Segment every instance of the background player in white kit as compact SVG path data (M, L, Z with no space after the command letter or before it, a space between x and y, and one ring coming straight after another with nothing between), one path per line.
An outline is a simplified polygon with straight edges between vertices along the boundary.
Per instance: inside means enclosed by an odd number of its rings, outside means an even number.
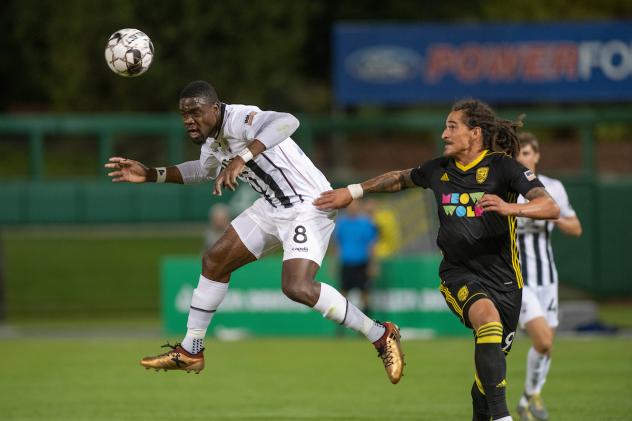
M390 322L380 323L369 318L331 286L314 280L327 248L334 225L334 214L318 210L312 203L323 192L331 189L330 183L290 137L299 126L298 120L291 114L260 110L257 106L224 104L220 102L214 88L205 81L193 81L180 94L179 108L185 127L192 141L201 146L200 159L165 168L148 168L139 162L120 157L112 157L105 166L114 170L108 174L117 182L199 183L215 179L213 194L221 196L223 187L235 190L237 178L249 184L262 197L231 222L231 226L203 256L201 277L192 297L187 326L187 333L181 344L176 344L166 353L142 359L141 363L145 368L186 370L198 373L204 368L203 341L212 318L226 294L231 272L261 257L279 246L283 247L282 290L290 299L314 308L327 318L364 334L375 346L392 383L397 383L401 377L404 363L399 341L400 335L398 327Z
M540 394L550 368L552 347L558 320L558 277L551 246L550 234L555 226L568 235L579 237L582 232L581 224L569 202L567 194L562 183L558 180L538 174L537 176L560 207L560 218L554 221L536 220L525 218L518 218L518 239L521 261L521 266L524 283L521 312L519 320L520 326L526 330L532 342L532 347L528 350L525 389L518 406L518 412L523 420L547 420L548 414ZM520 152L517 158L519 162L529 169L535 174L540 157L539 143L533 134L524 132L519 135ZM517 203L524 203L525 199L521 195Z

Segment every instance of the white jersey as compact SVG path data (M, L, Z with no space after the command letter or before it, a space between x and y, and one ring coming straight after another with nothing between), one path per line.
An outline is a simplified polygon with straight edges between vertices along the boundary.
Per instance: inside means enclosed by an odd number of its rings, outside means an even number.
M558 277L551 245L551 233L555 225L552 221L524 218L518 217L517 222L517 231L522 273L525 286L534 287L538 286L557 285ZM568 217L575 216L575 212L569 202L567 194L562 183L558 180L538 174L538 179L542 182L547 191L557 203L560 209L560 217ZM523 203L527 202L523 196L519 196L518 203Z
M298 203L311 203L323 192L331 189L330 183L294 141L289 136L298 128L298 121L289 114L262 110L255 106L227 104L221 104L220 130L216 138L209 137L202 146L198 169L184 168L196 161L179 165L185 183L194 183L217 177L222 168L228 165L229 161L254 140L258 139L268 147L265 151L246 163L246 167L240 174L239 179L246 182L274 208L288 208Z

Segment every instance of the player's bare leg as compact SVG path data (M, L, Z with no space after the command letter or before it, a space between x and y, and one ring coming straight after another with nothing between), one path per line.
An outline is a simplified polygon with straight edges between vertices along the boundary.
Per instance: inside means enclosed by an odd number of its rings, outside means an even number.
M202 273L197 287L194 291L191 303L187 325L187 333L183 341L172 346L167 344L170 350L156 356L146 357L141 360L141 365L148 369L153 368L157 370L184 370L188 372L192 371L199 373L204 367L203 343L206 332L215 312L225 297L231 272L255 260L255 256L245 247L233 227L231 225L224 234L203 256Z
M394 384L400 381L403 374L404 356L401 349L399 328L391 322L381 323L373 320L368 317L334 288L327 284L315 281L315 277L319 268L318 264L309 259L287 259L283 263L282 286L283 293L293 300L311 307L318 311L326 318L364 334L374 345L378 351L378 355L382 360L390 381Z

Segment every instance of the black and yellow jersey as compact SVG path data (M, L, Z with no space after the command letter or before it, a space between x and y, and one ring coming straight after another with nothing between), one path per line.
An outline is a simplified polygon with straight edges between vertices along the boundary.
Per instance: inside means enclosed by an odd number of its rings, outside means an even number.
M440 269L440 274L453 268L465 269L479 276L493 289L501 291L511 291L522 287L522 279L516 237L516 216L506 217L493 212L483 212L477 203L485 193L494 194L510 203L515 203L519 194L524 195L534 187L544 187L532 172L505 153L483 151L479 157L465 167L452 158L442 157L427 162L412 170L411 177L414 183L424 188L430 188L435 194L440 224L437 243L443 254L443 259Z

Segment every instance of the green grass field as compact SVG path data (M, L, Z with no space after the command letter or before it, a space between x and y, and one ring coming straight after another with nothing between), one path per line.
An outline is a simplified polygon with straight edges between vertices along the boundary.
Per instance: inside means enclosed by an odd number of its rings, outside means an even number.
M473 377L473 353L470 339L444 339L404 342L408 363L403 381L395 387L389 383L372 348L363 341L351 339L334 340L263 339L234 342L207 341L207 368L201 375L144 371L138 363L139 358L159 351L158 286L159 258L166 254L198 254L202 243L199 227L183 232L181 227L148 226L143 228L119 227L34 230L10 230L1 236L5 251L8 322L21 333L18 337L3 336L0 324L0 420L425 420L465 420L471 418L469 392ZM553 420L632 420L632 337L573 338L561 337L557 342L551 376L544 393ZM509 358L508 391L512 410L522 389L527 341L519 337ZM624 328L632 328L632 305L625 301L599 303L602 321Z
M408 362L403 380L396 386L388 382L380 362L369 345L362 340L309 340L273 339L232 342L207 341L207 368L199 375L176 372L145 371L138 363L139 356L157 351L160 340L123 338L71 338L57 339L35 337L0 340L0 418L4 420L396 420L470 420L469 390L473 377L472 341L463 339L403 342ZM632 339L614 338L590 339L562 338L558 341L551 375L544 392L552 420L629 420L632 412ZM527 341L519 339L509 357L508 394L512 411L521 392Z

